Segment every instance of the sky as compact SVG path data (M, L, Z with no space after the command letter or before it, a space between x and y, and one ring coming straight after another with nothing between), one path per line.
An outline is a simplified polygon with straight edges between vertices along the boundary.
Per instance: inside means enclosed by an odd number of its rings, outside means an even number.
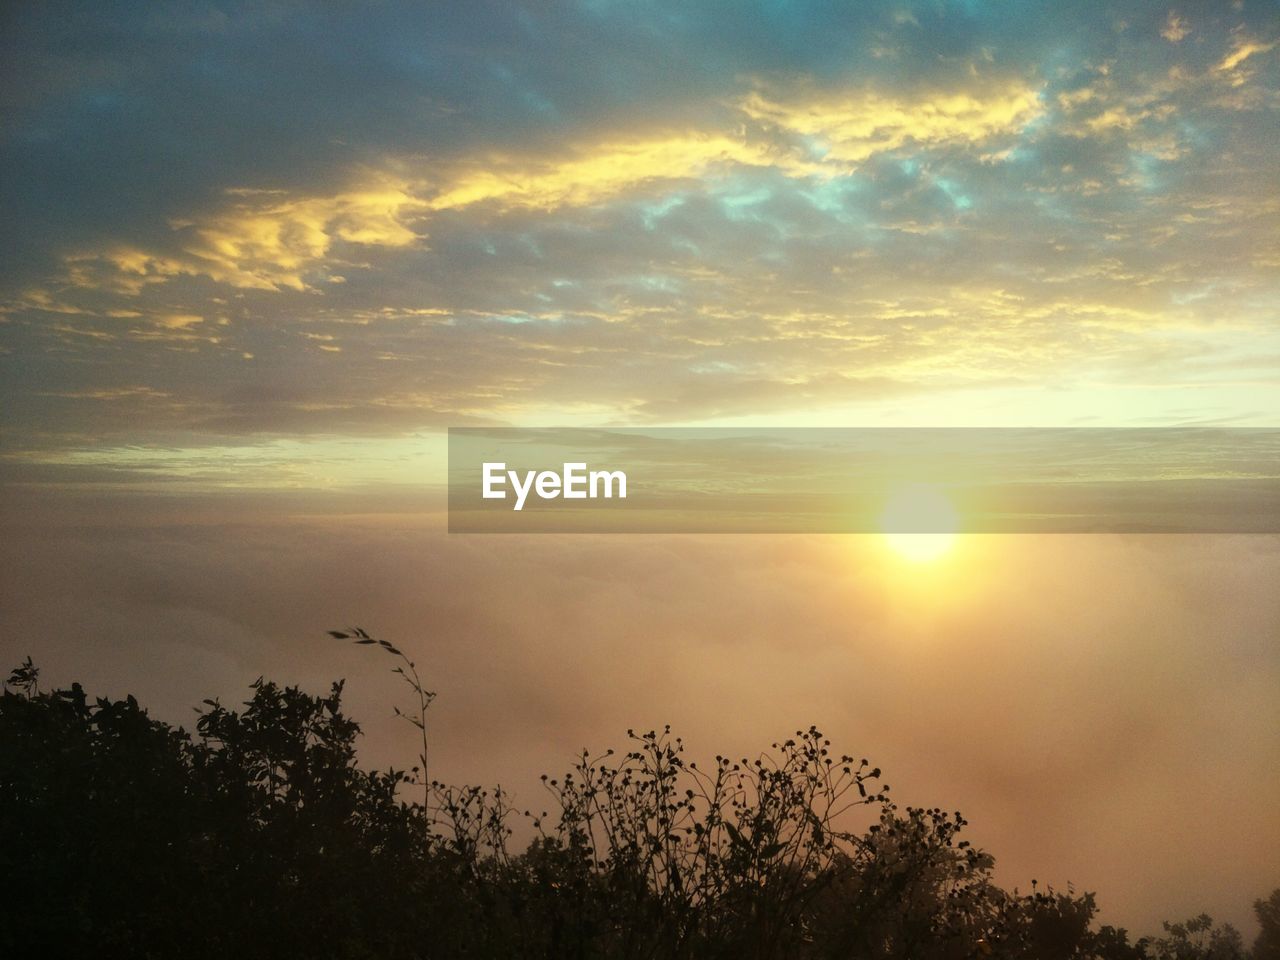
M321 686L344 674L366 725L369 757L388 761L413 749L386 717L395 692L379 663L324 643L323 631L355 622L415 650L437 683L438 756L451 777L529 785L587 743L618 746L625 729L673 722L709 753L756 749L811 722L882 765L901 802L962 808L1009 886L1045 880L1098 891L1105 918L1142 932L1203 909L1248 928L1249 904L1280 883L1280 652L1277 537L963 537L940 559L916 564L873 537L469 537L444 533L446 426L1280 426L1280 13L1273 3L678 2L478 3L8 4L0 15L0 510L8 549L0 563L0 653L34 657L55 678L136 693L174 720L211 693L231 697L260 673Z

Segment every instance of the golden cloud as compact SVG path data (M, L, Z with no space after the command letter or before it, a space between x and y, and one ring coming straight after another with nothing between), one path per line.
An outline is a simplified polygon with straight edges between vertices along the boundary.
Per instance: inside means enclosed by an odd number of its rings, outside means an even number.
M465 172L430 201L433 210L455 209L481 203L497 203L501 208L550 209L567 206L584 206L604 201L642 184L703 176L714 168L735 164L770 166L792 164L785 154L769 144L750 144L741 139L720 134L692 132L636 141L605 143L582 149L572 157L556 161L532 161L526 159L488 158L473 172Z
M1237 38L1231 51L1216 68L1220 72L1230 71L1235 69L1246 60L1255 55L1268 52L1278 46L1276 41L1265 43L1242 36Z
M172 226L186 238L180 254L160 255L121 244L65 258L72 285L136 295L149 285L184 276L203 276L238 288L306 290L321 274L327 282L341 282L342 278L327 269L335 242L381 247L407 247L423 239L407 225L414 216L490 203L502 210L525 209L545 210L603 202L644 184L705 176L713 168L730 164L773 165L786 160L773 147L719 134L690 133L592 145L561 159L484 157L462 164L429 201L408 181L382 173L367 174L356 186L333 196L292 197L279 191L228 190L232 205L214 215L173 221Z
M160 400L170 398L173 394L149 386L138 385L125 387L39 392L39 396L57 397L67 399L102 401L114 401L138 399L151 400Z
M406 247L419 238L406 224L406 219L424 208L406 183L378 173L351 189L332 196L289 198L270 192L234 191L241 198L231 209L201 223L176 225L190 229L194 238L185 249L200 273L235 286L265 289L306 289L306 274L324 262L336 241L368 246Z
M1160 33L1161 37L1172 43L1178 43L1190 34L1191 30L1187 25L1185 20L1171 10Z
M667 131L627 140L610 139L573 148L560 157L483 155L442 171L424 170L419 182L388 171L361 171L346 190L327 196L296 196L281 191L228 189L229 206L212 214L172 221L181 239L179 252L162 255L121 244L67 258L68 277L72 285L136 295L148 286L183 276L205 277L240 289L306 290L319 280L339 282L333 250L338 243L387 248L409 247L424 239L409 224L436 212L488 205L502 211L591 206L658 184L708 177L735 166L771 167L797 177L839 175L875 154L908 145L974 143L1019 130L1042 110L1036 91L1023 85L972 92L933 93L909 98L867 90L817 91L805 86L780 95L753 92L734 105L744 123L732 131ZM438 185L429 198L424 185L430 175ZM823 141L823 151L812 150L814 139ZM747 133L751 121L766 128Z
M702 177L733 165L771 167L795 176L836 176L874 155L909 144L978 143L998 134L1015 133L1042 111L1036 88L1017 86L981 92L932 93L910 98L883 94L870 90L815 91L809 86L776 96L756 90L733 105L745 119L766 125L773 137L749 136L742 130L733 133L689 131L624 142L608 142L584 146L565 159L548 160L486 156L446 185L429 204L432 210L456 209L483 203L494 203L503 209L550 209L599 203L649 183ZM824 141L819 155L797 137Z
M923 145L978 143L998 135L1016 133L1043 111L1037 90L1019 84L982 91L929 93L908 98L865 89L829 92L804 88L780 96L754 91L738 104L746 116L784 133L820 141L824 148L823 161L827 164L855 165L878 153L895 150L912 143Z
M183 239L179 253L162 255L125 245L113 245L101 250L74 254L64 259L71 285L135 295L148 286L183 276L203 276L236 288L306 290L313 275L324 274L335 242L384 247L405 247L420 239L405 221L425 208L406 182L384 173L366 174L351 188L330 196L295 197L280 191L232 189L225 192L233 202L225 209L207 217L178 220L171 224Z

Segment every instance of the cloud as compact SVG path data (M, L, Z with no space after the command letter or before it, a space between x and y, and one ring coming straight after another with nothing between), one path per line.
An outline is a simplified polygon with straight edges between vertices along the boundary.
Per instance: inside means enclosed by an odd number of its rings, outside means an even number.
M775 169L796 178L846 175L869 158L910 144L917 148L980 143L995 135L1015 133L1040 112L1035 90L998 88L991 92L926 94L912 100L872 90L753 92L737 101L733 127L747 119L768 129L765 137L711 129L581 145L565 157L483 155L458 159L443 173L420 164L416 181L382 171L356 171L345 188L329 196L296 196L279 189L230 188L224 192L231 205L208 215L173 218L170 225L178 234L177 252L148 252L116 242L99 251L80 251L66 258L72 284L137 294L148 286L185 276L204 277L237 288L306 290L319 281L337 279L343 260L334 245L393 249L425 244L425 238L410 225L430 213L478 207L501 212L582 207L727 174L736 166ZM434 179L441 181L434 191L423 186ZM412 168L412 161L398 160L396 166Z
M419 239L406 224L406 218L422 207L405 184L384 175L362 178L357 187L328 197L282 198L273 193L242 189L230 192L238 199L232 209L207 220L174 224L194 234L185 251L195 258L196 271L238 287L304 289L306 272L323 264L336 242L365 247L406 247Z
M1185 20L1174 11L1170 11L1161 32L1162 37L1172 43L1178 43L1190 35L1191 31Z
M585 206L606 201L649 184L698 178L733 164L772 166L780 156L766 144L751 144L723 134L693 132L685 135L665 136L628 143L605 143L581 149L578 156L562 160L535 162L490 157L464 164L477 170L463 174L445 185L429 203L433 210L461 209L476 204L495 204L499 210L519 209L552 210L564 206Z
M346 676L350 710L363 725L362 762L384 766L414 755L410 732L391 716L397 690L387 662L326 638L323 631L356 622L410 650L440 696L433 709L432 763L447 782L503 783L527 806L537 803L539 772L561 772L578 750L621 746L625 729L672 723L696 758L747 754L814 722L839 745L882 766L899 802L963 810L972 839L995 853L1000 881L1025 888L1031 879L1097 891L1105 921L1150 934L1180 906L1247 923L1249 902L1267 886L1280 839L1274 816L1280 743L1272 717L1280 682L1274 652L1280 555L1272 538L1096 537L981 537L961 542L952 566L905 570L875 537L462 537L443 534L435 507L411 496L178 497L160 504L92 493L48 492L18 499L4 520L7 551L0 581L0 627L23 642L50 684L82 680L91 694L135 694L162 719L185 723L205 695L235 702L259 674L319 691ZM1202 780L1231 790L1187 790L1188 757Z
M1275 350L1273 145L1265 25L1255 17L1195 26L1194 44L1160 38L1169 10L1130 19L1143 30L1081 29L1068 50L1053 31L1076 14L1054 5L1040 25L961 8L875 9L873 4L844 25L776 16L762 28L693 13L677 16L617 7L564 13L597 59L559 56L574 34L538 15L489 10L481 26L445 17L421 51L394 15L342 27L367 55L362 99L342 47L300 86L296 27L269 18L166 18L141 26L133 63L111 47L112 72L82 69L23 95L24 158L73 148L79 136L127 129L167 161L152 168L147 203L102 181L59 249L57 268L19 287L0 304L0 360L11 450L84 449L87 435L107 446L228 447L292 437L404 435L454 419L521 422L568 417L607 423L685 418L882 416L916 403L973 409L983 391L1026 390L1026 416L1061 416L1053 392L1134 380L1133 402L1115 406L1121 420L1193 388L1213 416L1230 416ZM281 68L243 77L263 87L213 139L200 171L168 180L187 134L154 71L163 67L220 117L228 57L262 42L270 35ZM277 136L260 133L258 109L288 97ZM92 403L89 395L139 387L167 399ZM96 168L147 180L137 157ZM61 229L52 200L32 229ZM101 224L89 213L110 197L120 201ZM690 55L683 75L656 56ZM176 64L175 37L200 69ZM900 55L877 59L866 51L891 45ZM241 135L262 143L252 158Z
M1231 52L1219 63L1216 69L1223 72L1235 70L1245 61L1255 55L1267 53L1277 46L1277 41L1263 42L1241 35L1235 38Z
M234 288L304 290L317 280L336 279L330 254L338 243L362 247L407 247L420 239L407 224L408 219L426 206L412 195L407 185L384 174L365 175L355 186L329 196L301 197L283 195L283 191L236 188L225 191L232 204L207 217L177 219L170 224L179 237L175 253L151 253L116 243L101 251L73 253L67 257L68 278L72 285L137 295L150 285L165 283L181 277L205 277Z
M988 90L939 92L910 97L875 90L821 91L802 88L777 94L756 90L742 100L739 107L749 117L791 135L812 139L824 162L856 165L879 153L896 150L908 144L924 149L943 144L981 144L995 136L1016 134L1041 112L1036 88L1013 84L1005 87L997 85Z

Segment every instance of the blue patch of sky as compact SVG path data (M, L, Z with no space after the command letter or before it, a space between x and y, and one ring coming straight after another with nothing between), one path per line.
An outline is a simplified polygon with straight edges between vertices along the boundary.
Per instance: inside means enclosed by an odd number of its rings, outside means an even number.
M521 313L512 313L510 314L499 314L491 315L489 319L496 322L513 325L521 325L535 323L539 320L527 314Z
M669 276L658 274L642 275L632 278L631 283L639 288L649 291L672 293L679 292L680 284Z
M1136 176L1140 190L1149 191L1157 189L1162 182L1159 176L1159 169L1163 164L1157 157L1146 153L1134 153L1130 159L1130 166Z
M697 374L714 374L735 373L741 371L741 366L730 362L718 360L713 360L690 364L688 368L690 372Z
M966 210L972 208L972 200L955 182L949 179L940 177L935 180L936 185L944 192L951 201L956 210Z
M1040 107L1039 111L1023 124L1019 132L1019 138L1024 141L1033 139L1043 131L1050 129L1060 118L1060 113L1054 109L1051 109L1047 92L1042 90L1035 95Z
M673 194L659 201L639 204L639 211L644 228L651 231L655 229L658 222L673 210L685 204L685 198L683 194Z
M1170 295L1171 302L1178 306L1183 306L1207 299L1216 291L1219 285L1216 283L1210 282L1185 292L1175 292Z
M549 100L531 89L525 88L520 93L521 100L532 108L536 113L550 117L558 117L558 112L554 104Z
M830 151L830 144L824 139L812 136L804 136L803 142L809 157L814 160L824 160Z
M734 221L760 221L765 219L761 211L754 209L772 198L774 192L769 187L754 187L744 190L736 185L728 192L722 193L717 197L727 218Z
M1185 119L1180 119L1177 124L1178 138L1193 149L1212 146L1215 142L1213 136Z
M1047 194L1039 193L1034 196L1033 203L1037 211L1056 221L1069 221L1073 223L1078 223L1078 213L1074 206L1074 202L1066 198L1060 193Z
M962 185L947 177L935 176L916 159L908 157L899 160L899 167L905 176L922 180L931 183L947 197L955 210L967 210L973 207L973 201Z
M843 223L866 225L866 216L853 201L863 189L864 183L855 175L825 179L813 178L809 185L798 190L799 195L809 202L815 209Z

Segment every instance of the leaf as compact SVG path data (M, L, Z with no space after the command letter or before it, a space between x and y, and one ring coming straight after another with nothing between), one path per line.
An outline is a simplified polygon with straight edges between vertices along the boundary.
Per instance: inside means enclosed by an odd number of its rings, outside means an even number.
M733 843L745 846L746 844L739 832L732 823L727 823L726 821L725 826Z

